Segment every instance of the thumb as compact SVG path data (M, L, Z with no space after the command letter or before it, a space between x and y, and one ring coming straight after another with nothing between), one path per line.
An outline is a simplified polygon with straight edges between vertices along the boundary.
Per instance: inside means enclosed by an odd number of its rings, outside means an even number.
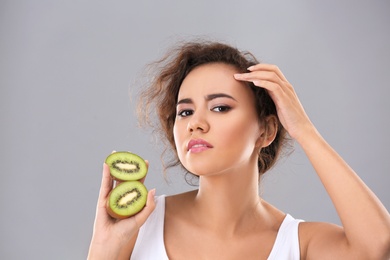
M136 223L139 229L144 223L145 223L147 219L156 207L154 198L155 194L155 189L153 189L148 192L148 194L147 201L145 207L138 213L134 216Z
M155 189L148 191L147 202L144 208L140 212L133 216L116 222L114 225L114 233L116 233L120 239L118 240L122 243L125 244L137 233L140 228L146 221L155 208L155 200L154 202Z

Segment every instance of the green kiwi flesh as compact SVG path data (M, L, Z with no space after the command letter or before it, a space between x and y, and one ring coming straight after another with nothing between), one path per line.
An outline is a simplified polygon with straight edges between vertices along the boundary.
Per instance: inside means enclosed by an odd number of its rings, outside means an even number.
M146 176L147 170L147 166L145 160L136 154L128 152L114 152L107 157L105 162L110 168L110 173L113 178L117 180L124 181L130 181L139 180Z
M143 209L145 205L147 200L147 196L148 192L146 188L141 182L137 181L130 181L121 183L110 192L108 201L107 202L107 211L111 216L115 218L120 219L126 218L136 214Z

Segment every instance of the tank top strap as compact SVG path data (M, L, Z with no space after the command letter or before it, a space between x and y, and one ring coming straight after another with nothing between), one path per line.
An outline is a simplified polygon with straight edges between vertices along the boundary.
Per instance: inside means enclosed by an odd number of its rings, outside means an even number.
M164 227L165 205L165 195L155 196L156 205L155 209L142 226L139 231L137 239L130 259L134 260L151 259L155 259L168 260L165 248L164 239Z
M287 214L280 227L273 247L269 256L267 260L282 260L286 259L291 260L300 259L300 251L298 231L299 223L304 220L294 219L291 215Z

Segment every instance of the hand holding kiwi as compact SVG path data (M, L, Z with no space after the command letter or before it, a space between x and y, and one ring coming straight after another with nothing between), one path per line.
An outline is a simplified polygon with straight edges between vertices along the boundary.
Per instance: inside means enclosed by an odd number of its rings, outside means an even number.
M145 177L148 169L148 167L144 159L134 153L126 152L114 152L107 157L105 162L110 167L110 174L113 179L118 181L121 183L113 189L108 196L106 208L107 208L107 213L114 218L119 219L127 218L136 214L142 210L146 204L148 192L146 188L140 180Z
M93 234L88 255L88 259L117 259L120 251L130 240L144 223L155 208L154 193L154 189L148 192L142 182L145 177L148 167L148 163L140 157L134 154L126 152L115 152L107 157L105 164L103 166L103 173L96 213ZM113 179L117 180L120 184L112 189ZM130 181L127 175L131 175L130 179L135 179ZM122 173L120 169L126 169ZM122 206L116 207L117 203ZM119 169L112 170L112 167Z

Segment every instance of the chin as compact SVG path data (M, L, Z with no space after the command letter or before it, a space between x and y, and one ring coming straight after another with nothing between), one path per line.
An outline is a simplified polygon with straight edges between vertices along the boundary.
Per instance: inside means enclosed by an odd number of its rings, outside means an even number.
M184 168L189 172L194 175L199 177L210 174L210 167L208 167L205 165L195 165L183 164Z
M202 166L198 165L194 167L185 167L188 171L194 175L199 177L214 176L224 173L226 168L215 167L215 165L211 166L208 166L204 164Z
M233 169L234 167L234 163L230 161L224 160L215 160L215 157L207 156L208 157L198 158L188 158L184 157L184 160L180 160L184 168L189 172L199 177L206 176L213 176L221 174L229 171L229 169Z

